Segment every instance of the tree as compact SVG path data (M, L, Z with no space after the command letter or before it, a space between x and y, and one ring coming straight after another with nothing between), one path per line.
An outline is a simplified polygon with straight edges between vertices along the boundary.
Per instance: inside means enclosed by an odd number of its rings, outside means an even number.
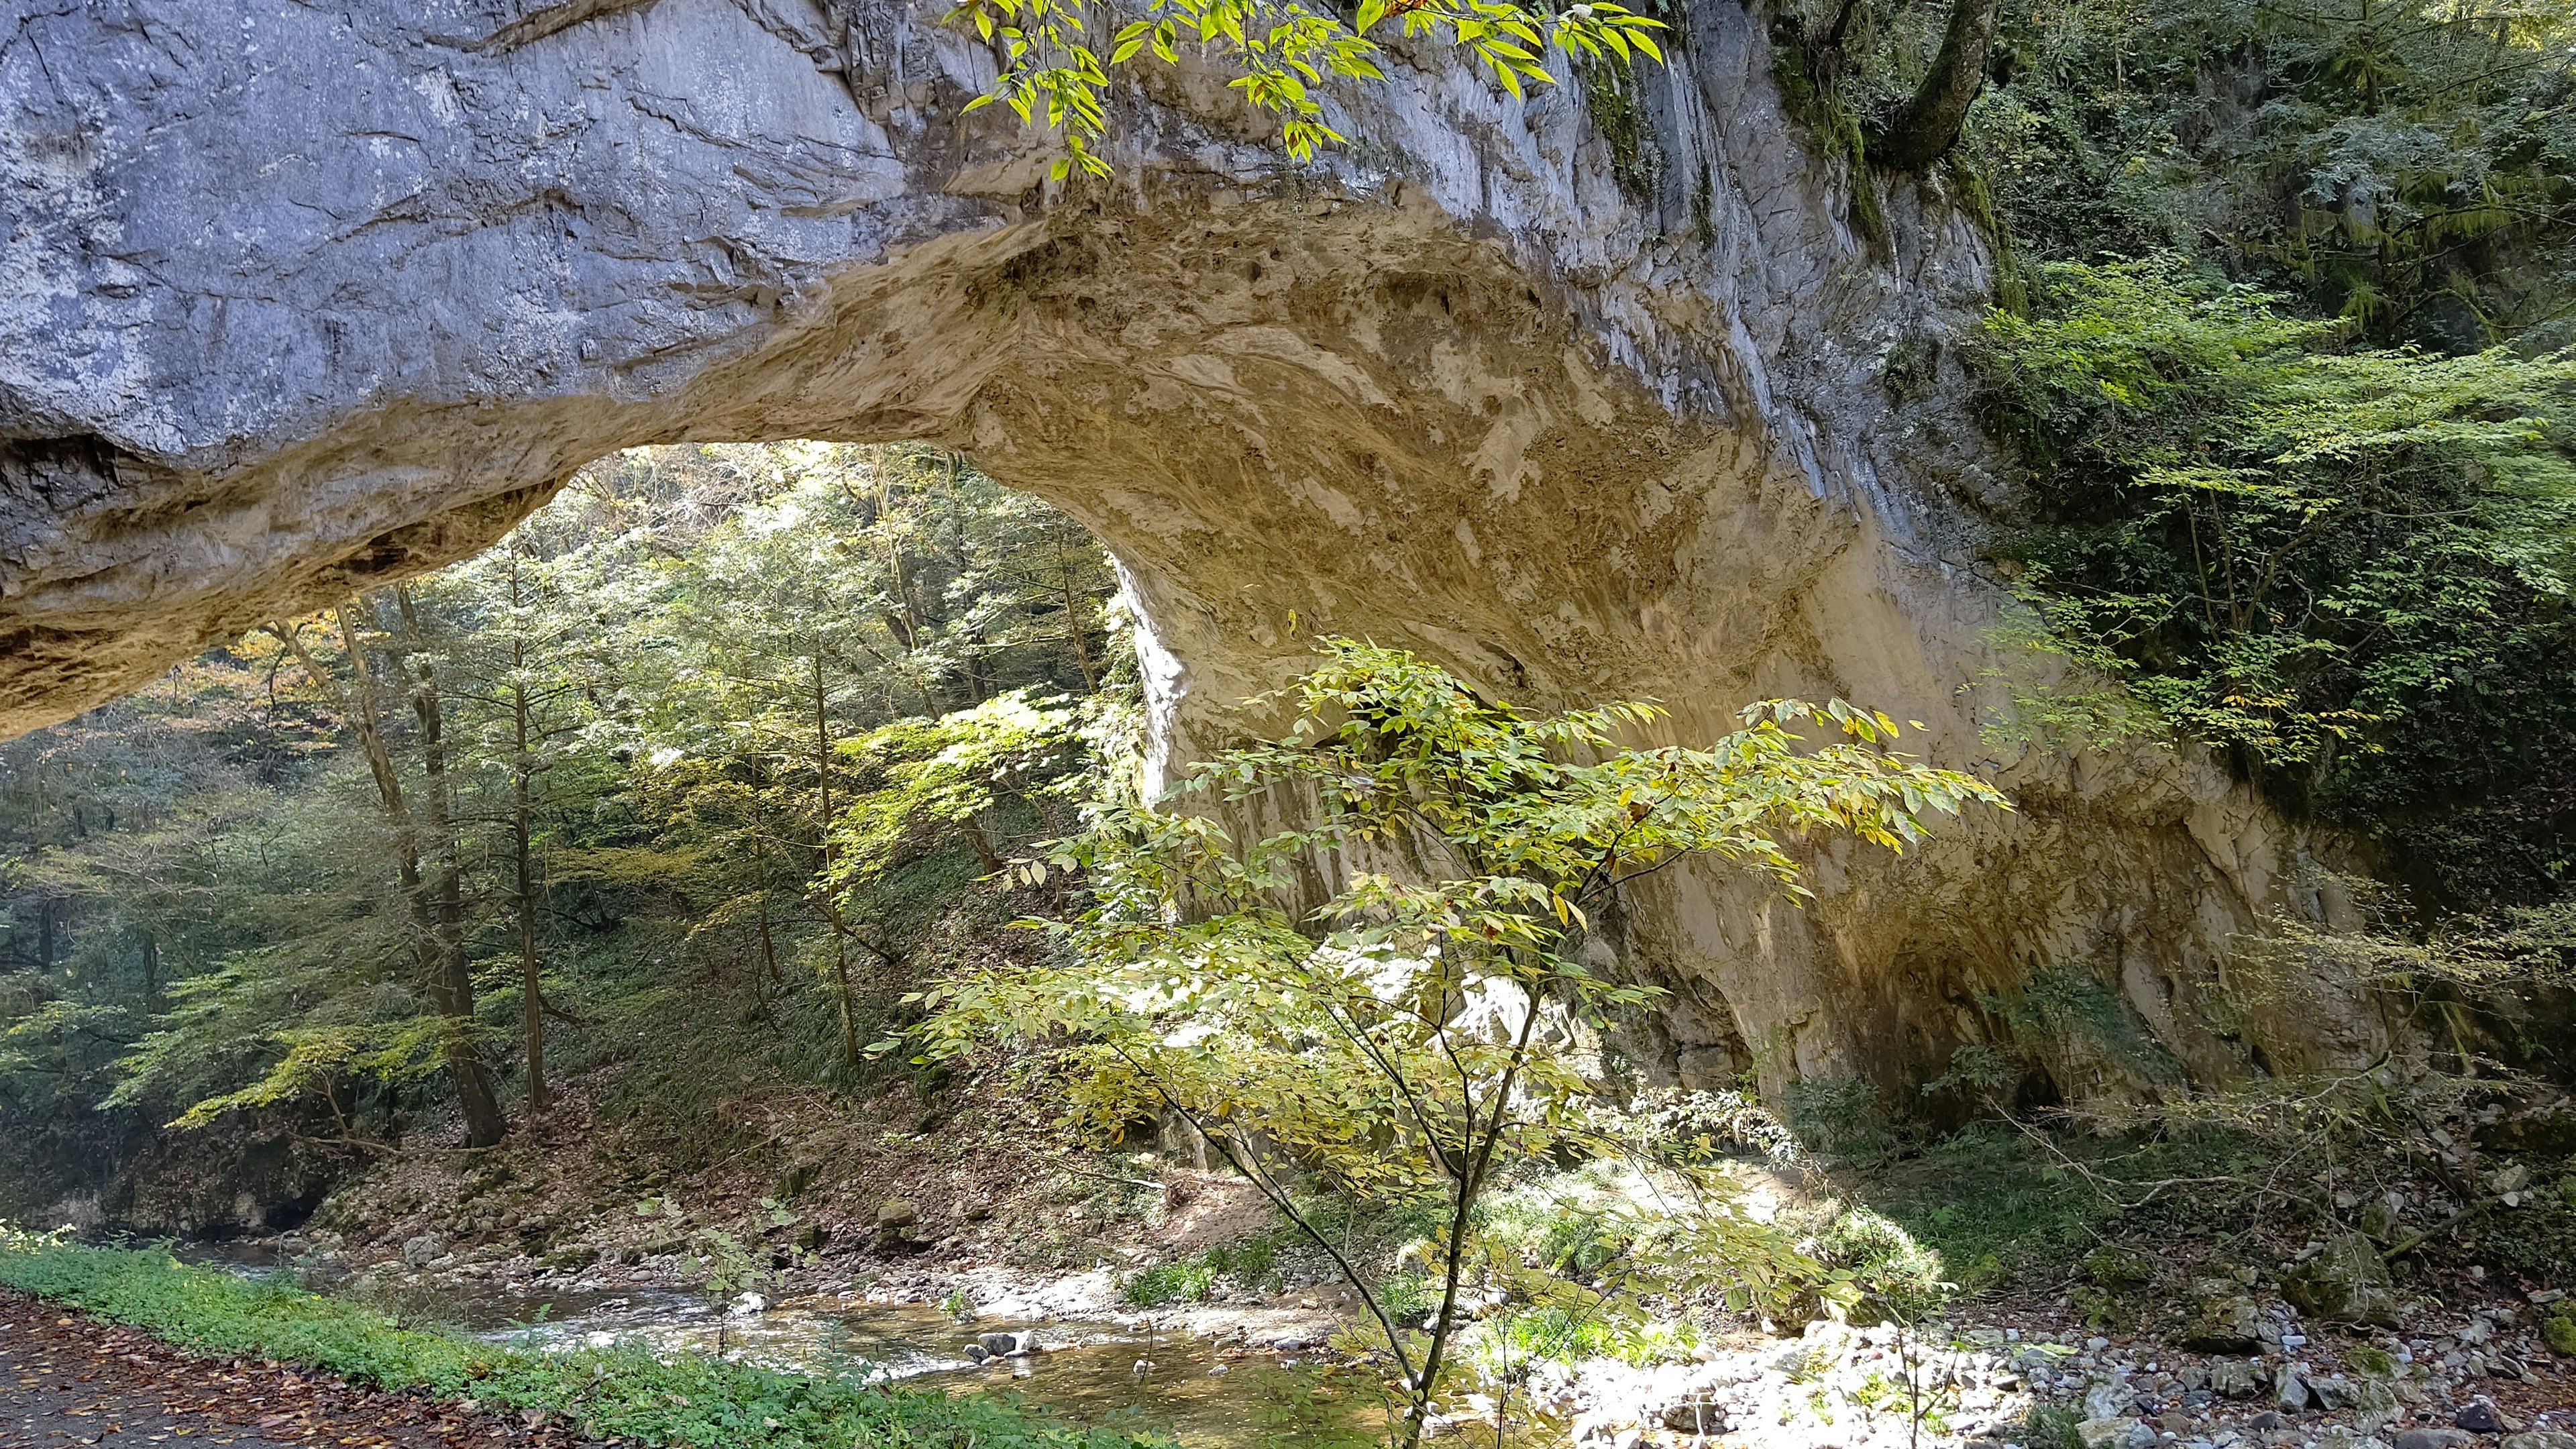
M1321 145L1346 139L1329 125L1317 91L1329 80L1383 80L1378 37L1396 19L1404 38L1435 37L1462 46L1503 89L1518 97L1527 83L1552 84L1555 78L1539 61L1551 44L1589 58L1662 58L1648 32L1664 26L1609 0L1588 0L1543 14L1507 0L1362 0L1350 21L1292 0L1154 0L1149 12L1109 33L1106 56L1091 37L1107 30L1111 12L1093 0L967 0L950 17L1003 48L1004 61L994 81L967 109L1001 102L1027 123L1056 131L1067 152L1051 164L1051 177L1061 180L1075 169L1102 176L1111 170L1096 148L1109 134L1103 95L1110 70L1147 55L1176 66L1182 47L1204 54L1236 76L1229 84L1254 108L1281 118L1285 149L1303 162Z
M2001 547L2055 644L2118 679L2163 731L2230 752L2275 799L2384 836L2395 854L2413 856L2455 902L2530 898L2563 873L2571 770L2554 742L2576 727L2576 609L2563 559L2576 525L2576 351L2532 357L2501 348L2451 358L2404 350L2339 350L2346 327L2283 314L2277 297L2217 281L2169 257L2133 263L2044 266L2030 316L1993 315L1975 345L1987 418L2030 462L2031 516ZM2456 834L2483 811L2475 844Z
M1647 1000L1649 989L1615 980L1600 921L1633 882L1698 857L1740 864L1800 895L1792 838L1832 830L1896 850L1919 837L1922 817L2002 798L1974 778L1889 754L1895 723L1851 706L1764 702L1744 711L1744 728L1703 749L1622 746L1620 736L1661 713L1637 702L1539 717L1483 699L1440 669L1399 650L1328 638L1320 665L1292 688L1296 720L1284 737L1228 750L1198 765L1159 803L1113 787L1093 806L1089 826L1029 868L1082 870L1095 904L1073 921L1045 924L1064 948L1053 965L976 972L922 994L934 1012L919 1037L928 1059L970 1052L992 1037L1038 1043L1071 1032L1077 1111L1103 1129L1157 1107L1181 1116L1337 1263L1385 1334L1408 1403L1402 1441L1423 1435L1461 1311L1478 1201L1515 1164L1610 1148L1592 1118L1582 1047L1610 1009ZM1410 1337L1370 1276L1304 1212L1290 1186L1292 1163L1366 1198L1439 1203L1438 1303L1423 1337ZM1701 1220L1700 1249L1735 1259L1761 1236L1734 1214L1714 1209ZM1240 840L1207 807L1244 816L1300 801L1313 822ZM1305 911L1281 903L1302 891L1327 897ZM1799 725L1841 739L1810 742Z
M1941 48L1910 100L1893 116L1872 129L1867 152L1873 162L1898 172L1921 172L1946 155L1959 143L1970 108L1983 88L1987 63L1997 28L1998 0L1953 0Z
M421 811L416 812L382 717L380 674L352 610L372 604L365 597L336 609L333 618L350 676L345 688L321 666L302 639L302 624L275 624L270 631L290 650L315 685L338 693L337 704L368 764L392 843L397 890L410 918L410 944L420 984L445 1024L440 1047L465 1125L468 1147L498 1144L506 1130L499 1099L475 1030L475 985L466 952L462 863L455 827L442 704L435 667L427 653L415 651L404 658L422 765ZM396 588L403 643L424 644L418 614L406 592Z

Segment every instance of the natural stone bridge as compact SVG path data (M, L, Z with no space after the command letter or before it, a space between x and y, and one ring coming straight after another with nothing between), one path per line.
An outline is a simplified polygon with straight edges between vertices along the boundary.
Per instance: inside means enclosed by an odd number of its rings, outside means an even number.
M1768 1086L1861 1070L1892 1086L2009 1027L1977 1003L2044 963L2107 982L2194 1077L2241 1071L2251 1045L2204 1023L2205 982L2227 937L2288 900L2292 839L2212 767L2159 753L2061 754L1982 741L2011 676L2046 670L1989 643L2001 596L1977 567L1979 515L2009 500L2009 472L1968 420L1955 340L1985 305L1988 253L1936 182L1893 187L1878 237L1854 230L1851 187L1781 110L1760 26L1731 0L1688 0L1667 67L1633 87L1646 140L1616 154L1579 84L1512 103L1439 51L1399 54L1392 83L1345 97L1354 150L1297 171L1213 75L1161 71L1119 94L1115 181L1049 186L1046 147L1000 108L960 115L995 67L982 46L903 0L14 0L0 29L0 723L19 732L112 696L210 641L486 545L581 465L617 447L688 440L938 440L1083 518L1122 559L1154 633L1153 683L1169 749L1216 739L1236 701L1293 671L1304 631L1345 630L1417 647L1505 697L1540 706L1643 694L1671 705L1675 738L1708 738L1756 695L1841 695L1931 722L1930 755L1991 774L2020 801L1904 858L1823 846L1804 911L1713 871L1659 880L1624 925L1624 952L1675 994L1628 1045L1650 1074L1707 1082L1753 1064ZM2032 1042L2062 1092L2138 1089L2158 1068L2070 1041ZM2254 1022L2276 1066L2351 1048L2334 1027Z

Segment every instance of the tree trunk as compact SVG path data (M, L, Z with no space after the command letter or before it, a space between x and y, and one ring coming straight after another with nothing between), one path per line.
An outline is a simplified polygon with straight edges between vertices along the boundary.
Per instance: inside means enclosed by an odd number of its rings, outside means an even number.
M398 888L411 923L410 938L416 974L442 1015L454 1019L447 965L420 861L418 828L384 734L373 676L346 604L333 612L353 673L352 700L333 704L353 726L378 791L380 806L392 831ZM498 1140L498 1110L491 1094L489 1078L469 1036L451 1036L446 1058L459 1095L460 1114L467 1120L470 1143L480 1128L492 1135L474 1146ZM320 689L337 694L332 680L304 648L298 631L278 623L269 627ZM471 1002L469 976L465 1001L469 1027ZM465 1049L465 1070L459 1070L458 1045Z
M444 1052L466 1127L466 1146L476 1148L496 1145L507 1131L491 1072L473 1036L476 993L466 952L460 850L454 827L442 705L432 664L424 652L410 695L419 730L424 776L423 805L426 826L436 847L439 871L435 895L435 945L437 960L431 988L434 1003L450 1023ZM425 649L425 640L406 587L395 585L395 596L411 643Z
M544 1059L543 998L537 940L537 907L532 849L532 761L524 633L514 633L511 643L514 750L512 770L515 880L514 887L518 950L522 969L522 1018L527 1088L526 1118L532 1123L549 1105ZM516 556L510 580L514 611L523 606Z
M1867 138L1867 153L1874 163L1900 172L1921 172L1956 145L1971 105L1980 92L1997 24L1998 0L1954 0L1943 46L1913 98L1882 128Z
M1079 596L1073 572L1069 568L1060 573L1062 602L1067 623L1067 637L1087 695L1098 688L1096 672L1087 647L1086 631L1078 605Z
M818 773L821 867L817 878L823 880L825 913L831 933L840 1030L845 1063L856 1068L860 1060L855 1021L854 1001L848 966L848 933L840 902L840 886L829 879L837 857L832 834L831 741L822 661L819 650L810 657L815 745L815 765Z

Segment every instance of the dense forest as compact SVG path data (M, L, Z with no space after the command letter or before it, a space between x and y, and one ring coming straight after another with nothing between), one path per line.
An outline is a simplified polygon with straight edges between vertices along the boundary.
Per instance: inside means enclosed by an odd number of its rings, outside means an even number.
M944 948L935 927L968 885L1060 809L1047 786L1072 770L1128 674L1107 556L1078 524L935 450L789 446L661 449L604 460L482 558L303 619L280 619L176 669L160 687L5 747L5 1014L0 1091L14 1211L89 1189L165 1121L196 1128L246 1113L292 1124L307 1145L367 1155L393 1146L424 1109L491 1143L569 1073L622 1061L624 1100L680 1131L735 1081L703 1070L712 1053L813 1082L849 1081L892 1005Z

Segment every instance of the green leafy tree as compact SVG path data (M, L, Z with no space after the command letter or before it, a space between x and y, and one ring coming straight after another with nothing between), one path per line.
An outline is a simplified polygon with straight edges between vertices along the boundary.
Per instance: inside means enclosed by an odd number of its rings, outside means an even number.
M1072 1032L1077 1116L1112 1131L1142 1110L1176 1112L1338 1263L1386 1334L1408 1402L1403 1442L1422 1436L1463 1311L1478 1202L1506 1172L1562 1148L1599 1151L1584 1050L1608 1010L1645 1001L1650 990L1614 979L1594 922L1634 881L1697 857L1732 862L1801 893L1790 841L1807 832L1845 832L1894 850L1919 837L1922 817L2001 798L1977 780L1888 753L1897 726L1874 712L1773 701L1747 709L1743 728L1704 749L1623 746L1619 735L1659 715L1644 703L1537 716L1481 699L1452 676L1404 652L1336 638L1287 698L1298 716L1284 737L1231 749L1193 767L1161 803L1113 789L1094 806L1090 826L1030 869L1082 871L1096 903L1075 920L1046 924L1064 949L1049 965L973 973L923 994L935 1011L920 1039L931 1058L969 1052L994 1035L1035 1043ZM1340 1189L1382 1201L1440 1203L1437 1304L1419 1338L1400 1325L1380 1286L1299 1208L1286 1163L1307 1164ZM1698 1249L1730 1262L1766 1240L1722 1207L1699 1220ZM1243 816L1288 799L1310 807L1313 823L1239 839L1207 807Z
M2032 315L1995 314L1977 345L1988 415L2032 463L2037 520L2009 542L2007 556L2061 644L2122 680L2168 729L2235 752L2286 806L2321 809L2435 863L2454 893L2544 888L2565 855L2561 802L2575 780L2552 742L2576 726L2576 645L2567 566L2576 527L2576 354L2531 357L2505 348L2452 357L2405 350L2332 351L2339 327L2282 315L2275 298L2164 261L2045 267ZM2441 861L2449 832L2481 810L2486 847Z
M1066 153L1050 165L1057 180L1077 169L1104 176L1111 169L1097 148L1110 132L1104 96L1111 70L1147 58L1177 66L1184 48L1204 55L1235 77L1228 83L1254 109L1280 119L1283 143L1293 159L1308 160L1321 145L1346 139L1327 122L1321 91L1329 82L1382 80L1380 36L1432 37L1464 48L1491 80L1516 97L1530 84L1553 84L1555 77L1540 63L1547 47L1624 64L1635 56L1662 59L1650 33L1663 23L1608 0L1588 0L1548 12L1502 0L1362 0L1352 17L1289 0L1153 0L1143 16L1118 24L1111 8L1088 0L967 0L950 17L1001 48L1004 62L991 87L967 106L1006 105L1024 122L1057 132Z

